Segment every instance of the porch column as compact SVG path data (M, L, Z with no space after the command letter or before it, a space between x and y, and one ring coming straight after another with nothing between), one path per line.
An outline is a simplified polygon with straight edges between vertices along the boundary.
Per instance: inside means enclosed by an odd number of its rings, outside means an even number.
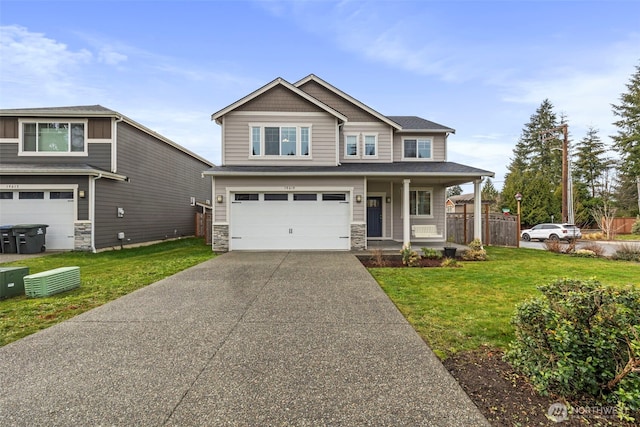
M478 239L482 242L482 215L481 210L482 202L481 187L482 179L474 180L474 239Z
M409 191L410 185L410 179L403 179L403 203L402 207L403 229L403 245L407 246L410 245L411 232L410 231L410 195Z

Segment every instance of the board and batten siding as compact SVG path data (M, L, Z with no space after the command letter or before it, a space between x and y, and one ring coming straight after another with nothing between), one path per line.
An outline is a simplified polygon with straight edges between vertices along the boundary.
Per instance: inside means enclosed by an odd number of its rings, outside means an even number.
M264 114L257 112L231 112L224 116L224 165L281 166L303 166L336 165L336 147L337 119L329 114L324 112L302 113ZM286 156L251 156L251 132L250 125L293 126L311 126L311 155L307 158L303 156L298 156L290 158Z
M128 182L123 182L104 179L96 180L95 245L97 249L119 246L121 242L116 238L119 232L125 232L125 244L130 244L193 235L195 231L195 216L196 208L190 205L190 197L196 197L199 201L211 199L211 180L201 176L202 172L211 166L150 135L122 121L118 126L118 173L128 177ZM121 219L117 215L117 208L124 208L124 215Z
M393 145L393 156L395 163L403 160L403 139L421 137L429 137L433 139L432 149L433 153L431 161L446 161L446 138L444 134L416 133L398 133L394 136Z
M379 121L377 122L345 123L342 127L339 137L339 154L341 163L388 163L392 162L392 128L388 125ZM358 135L359 153L359 157L345 157L345 134ZM366 157L363 155L364 151L364 136L370 134L377 134L377 157Z
M214 223L228 223L227 210L228 199L227 188L242 188L253 189L257 192L264 191L260 188L286 193L295 192L315 191L320 188L353 188L353 198L351 202L353 207L352 222L364 222L365 217L364 177L324 177L320 176L310 177L286 176L288 177L215 177L214 200ZM224 203L216 203L215 200L218 195L223 195ZM363 202L359 203L354 202L357 194L363 196Z

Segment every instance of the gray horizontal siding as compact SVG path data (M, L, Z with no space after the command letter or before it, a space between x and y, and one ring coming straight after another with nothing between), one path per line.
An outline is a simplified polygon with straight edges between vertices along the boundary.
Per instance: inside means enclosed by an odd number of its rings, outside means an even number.
M380 120L376 117L352 103L324 87L316 82L312 80L299 87L299 88L347 117L350 122L376 122Z
M307 115L286 114L282 115L262 115L257 111L255 115L237 114L231 113L226 115L224 119L224 165L287 165L291 166L300 165L336 165L336 133L337 123L335 118L326 113ZM272 158L265 159L259 158L250 158L250 123L267 123L279 126L284 124L291 125L311 124L311 159Z
M49 165L60 164L73 165L88 164L101 169L110 170L111 166L111 149L112 145L109 143L88 143L88 156L48 156L44 155L40 156L18 156L19 147L17 142L13 143L0 143L0 157L3 163L28 164L44 164Z
M95 226L96 248L118 247L117 232L124 232L128 240L124 243L137 243L191 235L195 234L195 207L190 206L190 197L195 197L199 200L211 199L211 181L200 176L209 166L173 147L123 122L118 124L118 173L128 177L130 182L120 182L104 179L96 180L96 219ZM123 218L117 218L117 207L124 208L125 214Z
M319 112L323 111L321 108L294 93L290 90L282 86L278 85L255 98L236 108L236 111L270 111L293 112Z

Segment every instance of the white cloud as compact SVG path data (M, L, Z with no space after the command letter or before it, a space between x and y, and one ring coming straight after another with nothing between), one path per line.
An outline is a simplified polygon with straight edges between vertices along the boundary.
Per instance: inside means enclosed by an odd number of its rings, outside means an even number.
M98 58L100 62L104 63L108 65L117 65L128 60L127 55L117 52L113 50L109 47L105 47L100 50Z

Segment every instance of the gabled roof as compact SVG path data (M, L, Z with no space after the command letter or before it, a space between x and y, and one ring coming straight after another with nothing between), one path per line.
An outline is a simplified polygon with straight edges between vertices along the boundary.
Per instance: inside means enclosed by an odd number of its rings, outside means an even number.
M299 87L310 81L314 81L337 95L356 105L382 121L398 130L402 127L397 123L354 98L330 84L313 74L311 74L295 83L294 84L295 87Z
M80 118L96 118L100 117L120 119L134 127L160 140L186 154L199 160L209 166L213 166L213 163L196 154L175 142L118 112L111 110L100 105L89 105L85 106L76 106L56 107L34 108L4 109L0 109L0 116L25 118L28 117L40 117L65 118L69 117Z
M283 79L279 77L264 86L217 112L212 114L211 119L217 121L215 122L221 125L220 118L231 111L263 94L269 90L279 85L291 91L297 95L310 102L344 122L347 122L347 117L310 95Z
M445 132L455 133L455 130L446 126L415 116L387 116L388 118L401 126L401 132L414 132L418 131Z

